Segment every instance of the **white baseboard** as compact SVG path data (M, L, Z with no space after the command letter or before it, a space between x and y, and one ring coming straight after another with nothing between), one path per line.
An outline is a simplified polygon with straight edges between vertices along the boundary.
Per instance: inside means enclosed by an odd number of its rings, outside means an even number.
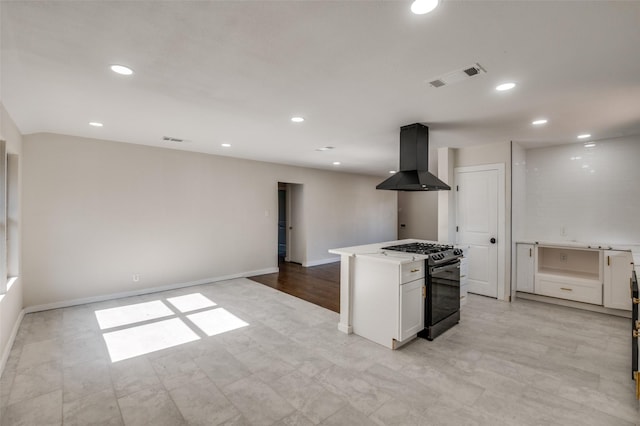
M2 357L0 359L0 375L1 377L7 362L21 323L25 314L25 310L23 308L20 312L18 317L15 323L10 336L4 349L2 353Z
M333 257L329 258L312 261L306 262L301 266L305 267L309 267L316 266L333 263L338 262L340 261L340 257Z
M239 278L243 278L278 272L278 267L272 267L259 270L245 272L223 276L207 278L189 282L170 284L170 285L140 289L129 291L96 296L84 298L74 299L51 303L26 307L23 313L30 313L79 305L100 302L115 299L159 292L194 286Z
M353 332L353 328L351 325L347 325L340 323L338 325L338 330L346 334L352 334Z

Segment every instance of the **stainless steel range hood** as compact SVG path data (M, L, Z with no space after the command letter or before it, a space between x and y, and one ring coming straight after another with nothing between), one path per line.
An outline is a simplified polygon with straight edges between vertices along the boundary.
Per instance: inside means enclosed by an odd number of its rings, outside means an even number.
M443 182L434 175L428 172L428 127L419 123L413 124L401 127L400 136L400 170L392 176L375 187L378 189L404 191L424 191L451 190L450 186Z

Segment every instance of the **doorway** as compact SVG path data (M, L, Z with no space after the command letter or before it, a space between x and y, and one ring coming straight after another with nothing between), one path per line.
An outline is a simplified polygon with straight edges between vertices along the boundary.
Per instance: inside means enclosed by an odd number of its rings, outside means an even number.
M468 247L469 266L468 275L469 283L468 292L501 299L505 298L504 279L504 269L505 231L504 227L505 191L504 164L495 164L455 168L456 202L456 214L457 244Z
M286 233L287 225L287 214L286 208L287 192L286 187L281 188L281 184L279 184L278 191L278 251L277 249L278 256L278 264L284 262L287 257L287 231Z
M302 204L303 202L303 185L294 183L278 182L278 242L277 247L278 263L289 262L303 264L305 257L305 247Z

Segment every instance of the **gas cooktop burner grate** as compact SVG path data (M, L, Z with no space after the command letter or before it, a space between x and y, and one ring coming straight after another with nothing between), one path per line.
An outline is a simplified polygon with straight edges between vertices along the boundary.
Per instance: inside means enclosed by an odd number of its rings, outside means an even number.
M431 254L449 250L453 249L454 246L431 243L409 243L405 244L384 247L381 249L387 250L391 250L411 253L422 254Z

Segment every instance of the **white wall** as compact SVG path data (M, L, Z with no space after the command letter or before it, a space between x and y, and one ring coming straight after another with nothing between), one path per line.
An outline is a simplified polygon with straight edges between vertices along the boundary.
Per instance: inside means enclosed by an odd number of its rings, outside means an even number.
M0 294L0 374L1 374L10 351L15 332L22 316L23 300L23 287L19 269L19 264L13 257L10 272L19 274L17 278L5 294ZM2 104L0 102L0 138L6 141L7 152L13 156L13 162L17 157L18 173L18 189L20 185L20 167L22 143L22 137L14 123ZM19 227L13 226L19 221L20 215L19 198L17 205L14 198L14 203L10 203L8 215L8 220L14 224L9 223L8 236L13 240L17 239L19 248L20 233Z
M327 252L328 248L345 247L361 244L393 240L397 238L397 193L391 191L375 190L376 185L382 180L378 177L303 169L296 169L295 173L302 173L304 177L297 180L304 183L303 196L304 202L307 251L306 263L315 263L330 256ZM286 170L289 174L295 170Z
M513 143L512 148L512 197L513 201L512 206L512 221L513 237L514 241L520 240L526 236L526 177L527 169L526 150L517 143Z
M517 268L516 261L516 242L524 239L526 235L526 150L517 143L512 143L512 206L512 226L511 259L513 260L511 281L513 285L511 289L512 297L515 297L516 287Z
M400 191L398 194L398 235L399 239L405 239L412 238L438 241L438 192L434 191L426 191L404 192Z
M327 249L396 239L396 193L374 190L381 178L294 167L144 146L50 134L24 136L23 205L23 269L25 306L39 306L126 292L241 274L245 275L274 270L277 266L277 182L303 183L306 263L322 262L329 258ZM132 282L132 274L140 274L139 282Z
M640 235L640 135L596 142L595 148L585 148L583 143L526 150L527 171L526 178L526 238L536 240L594 242L611 243L640 243Z
M438 241L441 243L452 243L456 241L456 227L455 222L449 213L455 211L455 189L450 191L438 191ZM455 176L454 172L455 164L455 149L445 147L438 149L438 178L453 188Z

